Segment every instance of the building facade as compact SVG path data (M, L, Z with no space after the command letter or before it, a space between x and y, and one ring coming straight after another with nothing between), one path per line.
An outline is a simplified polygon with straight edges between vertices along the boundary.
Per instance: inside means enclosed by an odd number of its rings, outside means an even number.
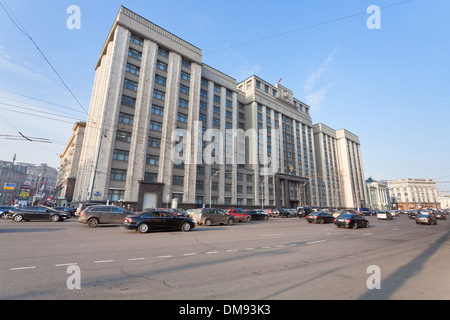
M224 206L320 206L319 188L313 127L309 106L295 98L292 91L278 83L273 85L255 76L238 83L235 79L203 63L201 50L122 6L99 57L86 127L79 162L73 199L79 202L116 202L136 209L169 206L175 203L188 207L205 205ZM348 201L339 200L343 205L356 203L365 197L365 193L360 194L360 183L364 181L358 138L344 130L336 132L336 142L346 154L341 156L342 185L338 188L349 192Z
M392 207L391 199L388 187L386 181L377 181L371 178L366 180L367 196L367 207L374 210L384 210L391 209Z
M388 180L387 183L393 204L400 210L406 210L424 208L440 208L440 200L441 193L433 179L425 179L403 178L405 179Z

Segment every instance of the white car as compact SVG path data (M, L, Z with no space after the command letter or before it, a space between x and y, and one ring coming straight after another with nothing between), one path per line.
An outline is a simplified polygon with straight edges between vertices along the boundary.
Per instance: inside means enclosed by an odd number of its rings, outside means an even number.
M394 219L393 218L392 214L388 211L378 211L377 214L377 219L390 220Z

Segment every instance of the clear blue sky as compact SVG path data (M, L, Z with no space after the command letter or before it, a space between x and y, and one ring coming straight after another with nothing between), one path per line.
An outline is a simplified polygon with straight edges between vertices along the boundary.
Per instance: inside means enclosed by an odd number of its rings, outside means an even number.
M334 129L346 129L360 137L366 178L389 179L408 177L450 181L450 18L450 0L416 0L389 7L403 0L391 0L243 1L222 1L202 0L180 1L85 0L51 1L0 0L9 7L80 101L84 109L88 110L97 59L121 4L203 50L203 62L240 81L254 74L274 84L283 77L283 85L293 90L295 97L310 104L314 123L323 123ZM45 163L58 168L60 154L71 134L74 121L86 119L86 114L62 84L28 38L17 29L0 6L0 134L17 136L19 131L28 137L50 139L51 144L6 139L0 135L0 160L10 160L15 153L19 162ZM369 30L365 24L370 15L364 12L371 5L381 6L381 30ZM81 8L81 30L69 30L65 24L69 16L66 11L71 4ZM62 120L66 122L26 115L31 113ZM450 184L438 184L442 191L450 191ZM25 109L38 109L41 113Z

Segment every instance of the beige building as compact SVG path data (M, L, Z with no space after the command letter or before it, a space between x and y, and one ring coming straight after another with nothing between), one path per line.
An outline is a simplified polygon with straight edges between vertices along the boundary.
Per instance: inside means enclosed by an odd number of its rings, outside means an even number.
M57 205L67 205L72 202L78 199L72 199L78 171L81 151L83 145L84 133L87 124L83 122L77 122L73 128L73 132L66 147L60 157L60 162L54 195L54 200Z
M138 208L169 206L176 203L188 207L205 205L224 206L275 206L294 207L302 205L320 206L313 127L308 105L295 98L293 92L280 84L273 85L255 76L238 83L235 79L203 63L200 49L125 8L121 8L101 52L96 68L96 74L80 158L74 194L75 201L116 202ZM361 173L359 142L356 136L343 130L336 132L336 141L347 155L341 155L342 189L347 192L347 183L357 187L364 178L355 176ZM348 191L355 197L348 201L361 198L357 191Z
M367 196L365 190L365 183L359 138L355 135L343 129L337 131L321 123L314 125L314 137L316 156L320 198L320 207L346 208L367 207Z
M439 208L441 193L433 179L425 179L403 178L405 179L388 180L387 183L392 200L399 209L410 210L408 209L427 208Z

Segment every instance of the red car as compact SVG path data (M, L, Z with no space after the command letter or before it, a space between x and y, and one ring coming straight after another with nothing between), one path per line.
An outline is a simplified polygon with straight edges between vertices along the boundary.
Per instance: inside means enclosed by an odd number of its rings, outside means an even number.
M247 214L246 215L242 209L228 209L224 211L226 213L234 216L235 220L239 222L250 222L251 220L251 216Z

